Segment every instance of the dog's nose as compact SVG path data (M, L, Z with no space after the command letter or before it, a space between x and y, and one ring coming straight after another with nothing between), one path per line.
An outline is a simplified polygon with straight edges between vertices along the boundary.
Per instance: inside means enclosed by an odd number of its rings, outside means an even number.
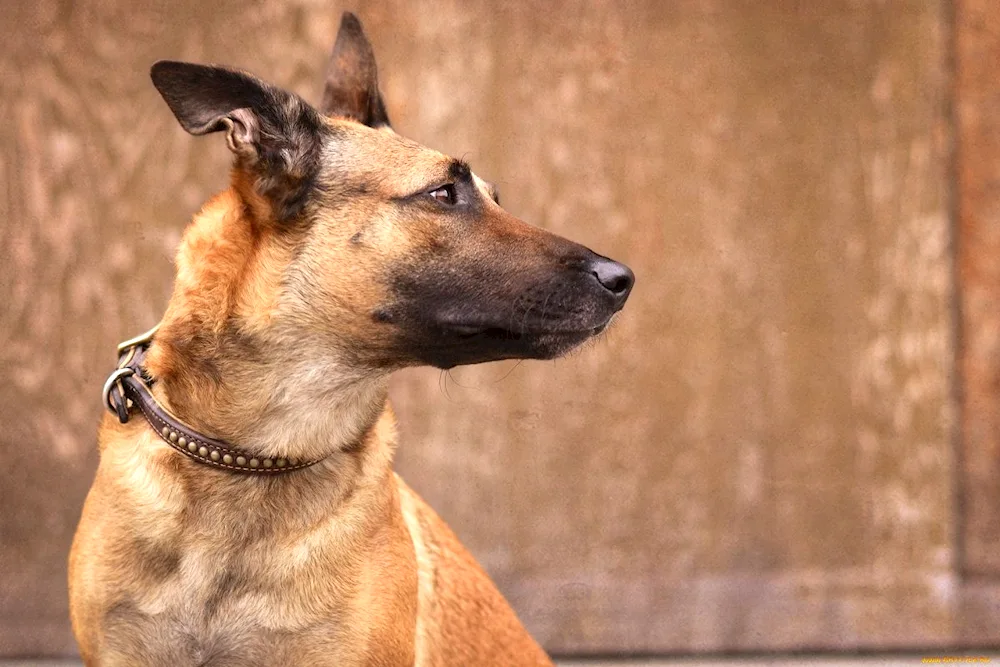
M603 257L598 257L590 263L590 270L602 287L612 294L619 307L625 302L634 283L634 274L627 266Z

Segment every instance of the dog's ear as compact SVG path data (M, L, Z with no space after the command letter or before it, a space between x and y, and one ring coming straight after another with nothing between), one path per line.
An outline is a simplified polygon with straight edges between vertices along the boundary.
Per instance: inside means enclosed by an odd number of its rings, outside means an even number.
M389 126L390 122L378 86L377 69L373 50L357 17L349 12L344 12L327 71L321 111L328 116L348 117L371 127Z
M295 217L302 209L318 168L323 123L317 111L296 95L270 85L247 73L226 68L171 61L158 61L151 69L152 81L184 129L195 136L225 130L228 147L237 155L237 164L251 173L258 191L270 201L279 220Z

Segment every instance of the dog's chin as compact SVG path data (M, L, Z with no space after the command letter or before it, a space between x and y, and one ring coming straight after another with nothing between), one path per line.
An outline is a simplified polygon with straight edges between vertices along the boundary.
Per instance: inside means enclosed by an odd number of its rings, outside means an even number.
M519 332L502 328L471 325L451 325L428 337L423 345L418 344L412 349L419 362L443 369L448 369L461 365L469 365L509 359L553 359L566 354L587 340L605 330L609 322L604 322L596 326L580 330L559 330Z

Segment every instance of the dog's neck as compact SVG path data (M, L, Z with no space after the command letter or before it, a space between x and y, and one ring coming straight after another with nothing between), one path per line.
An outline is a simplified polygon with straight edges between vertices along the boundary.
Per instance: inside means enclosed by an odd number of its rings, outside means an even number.
M387 375L353 368L339 357L335 346L324 348L289 344L298 332L278 330L271 317L281 290L280 271L288 262L292 248L270 229L247 218L257 202L246 202L235 187L207 203L186 232L177 256L177 281L167 311L148 354L146 368L156 382L154 393L176 417L201 433L226 441L246 452L263 456L316 460L355 447L386 407Z
M333 363L307 358L286 361L203 357L176 363L174 371L157 377L157 365L150 371L157 380L153 392L177 418L200 433L225 441L241 451L267 458L322 459L333 453L353 449L378 418L386 405L387 385L386 379L351 376L339 371ZM150 354L169 349L173 355L177 350L176 342L165 336L154 342ZM220 341L219 347L226 350L227 344Z

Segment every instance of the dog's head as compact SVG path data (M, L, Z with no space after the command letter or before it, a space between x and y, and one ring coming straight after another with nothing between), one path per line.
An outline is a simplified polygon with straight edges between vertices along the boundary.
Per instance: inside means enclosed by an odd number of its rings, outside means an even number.
M246 225L258 257L271 257L269 271L278 276L268 287L232 285L244 298L257 299L276 340L323 346L349 354L355 363L376 369L425 363L442 368L509 358L551 358L564 353L605 328L626 301L633 284L633 273L625 266L519 220L500 207L495 188L475 175L466 164L393 133L378 88L374 56L356 18L345 14L330 67L321 111L297 97L239 70L163 61L152 66L152 80L185 130L196 135L222 131L235 158L234 185L244 209L227 224ZM246 271L234 269L226 280L245 280ZM268 253L261 244L283 250Z

